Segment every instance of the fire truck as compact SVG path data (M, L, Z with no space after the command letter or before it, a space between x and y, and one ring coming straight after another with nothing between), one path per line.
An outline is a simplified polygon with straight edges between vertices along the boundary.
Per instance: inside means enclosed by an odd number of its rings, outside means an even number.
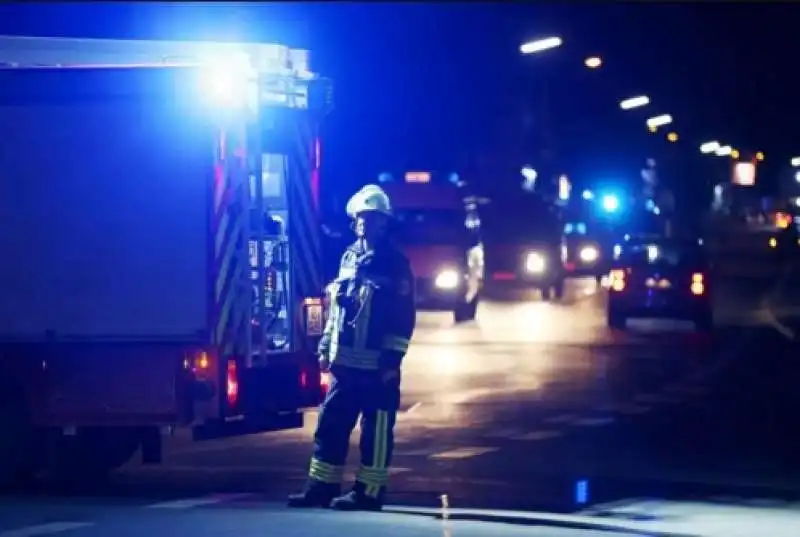
M396 241L409 259L415 278L415 294L418 308L431 311L452 311L455 323L467 322L475 319L484 281L483 248L480 240L477 208L480 198L466 194L463 183L455 173L442 180L430 172L413 171L404 173L401 180L395 180L393 175L386 173L378 177L381 185L390 197L398 226L395 235Z
M160 463L164 443L182 428L199 441L303 426L303 408L318 404L326 389L313 352L323 329L323 288L318 221L319 125L332 107L332 82L308 70L308 52L274 44L96 40L0 37L0 295L0 482L40 474L85 479L106 474L141 453L143 463Z

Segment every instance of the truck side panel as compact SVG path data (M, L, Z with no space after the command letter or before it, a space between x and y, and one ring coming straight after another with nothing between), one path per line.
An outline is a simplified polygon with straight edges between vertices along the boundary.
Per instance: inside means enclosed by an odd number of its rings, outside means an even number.
M0 290L0 340L42 340L46 332L58 339L171 340L199 336L208 323L208 217L212 133L204 121L200 103L171 80L156 80L168 74L75 70L0 71ZM164 91L141 93L144 75ZM80 88L93 88L91 95Z

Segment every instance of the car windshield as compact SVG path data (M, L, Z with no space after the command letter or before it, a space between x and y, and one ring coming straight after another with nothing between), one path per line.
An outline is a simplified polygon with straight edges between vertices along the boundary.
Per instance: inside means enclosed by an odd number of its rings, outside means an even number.
M467 213L462 210L402 209L395 211L397 225L396 238L400 244L419 245L429 244L434 245L447 245L456 244L460 245L468 241L469 233L467 226Z
M686 240L684 241L659 241L630 243L622 246L621 253L618 257L621 263L628 265L657 265L675 267L703 264L707 261L707 255L705 249L695 240Z
M368 1L156 2L0 2L0 537L423 537L503 537L483 519L519 520L527 510L527 527L503 530L518 537L568 537L602 524L604 534L715 537L800 537L800 25L800 2L437 2ZM556 511L560 528L540 528L543 514Z

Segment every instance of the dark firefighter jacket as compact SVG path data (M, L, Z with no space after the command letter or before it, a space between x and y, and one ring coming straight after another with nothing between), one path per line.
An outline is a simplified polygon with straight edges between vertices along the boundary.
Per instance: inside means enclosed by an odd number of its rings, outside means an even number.
M330 363L362 370L383 370L399 368L408 348L415 325L415 308L412 272L407 258L388 242L371 251L365 251L362 241L358 240L347 249L341 259L338 276L328 287L330 302L329 315L319 349L320 353L328 356Z

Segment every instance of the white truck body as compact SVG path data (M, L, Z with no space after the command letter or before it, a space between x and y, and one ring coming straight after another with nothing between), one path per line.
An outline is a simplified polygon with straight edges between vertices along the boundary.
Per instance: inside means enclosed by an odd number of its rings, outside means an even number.
M208 214L212 132L199 113L198 102L187 98L164 102L121 95L117 98L68 103L0 104L0 281L3 289L0 304L0 339L39 340L50 334L62 339L188 339L205 330L208 319ZM119 77L119 73L110 71L91 76Z

